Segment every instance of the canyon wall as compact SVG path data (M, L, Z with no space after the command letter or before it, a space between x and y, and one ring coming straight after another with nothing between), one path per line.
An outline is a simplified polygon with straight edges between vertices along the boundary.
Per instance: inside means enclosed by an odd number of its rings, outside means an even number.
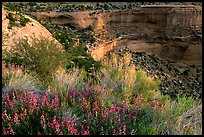
M202 28L202 6L186 5L148 5L132 10L123 10L107 12L91 11L67 12L62 13L54 12L37 12L33 13L36 17L41 18L49 18L52 23L61 24L65 24L69 23L77 25L79 27L84 28L90 25L94 26L95 30L96 31L100 29L106 29L114 33L127 34L147 34L152 36L162 34L170 36L186 36L191 34L194 32L201 32Z
M62 13L53 12L47 13L33 13L36 17L41 18L49 18L52 23L61 24L65 24L70 23L82 28L88 27L89 25L93 26L95 31L97 32L101 29L104 29L113 34L120 34L124 36L135 36L143 34L147 34L152 37L161 35L170 37L179 37L190 38L184 36L190 36L196 34L202 36L202 6L186 5L148 5L132 10L123 10L107 12L91 11L68 12ZM183 49L181 54L179 50L178 56L176 51L183 47L175 43L175 44L163 46L157 46L160 52L158 53L162 56L167 56L169 49L173 53L168 55L169 58L176 58L184 60L188 62L191 60L198 61L202 61L202 45L198 44L195 46L190 45L186 43L188 47ZM95 60L99 60L108 52L113 49L113 47L121 45L117 38L111 42L106 42L99 44L96 48L91 54ZM132 44L133 49L137 49L136 45ZM148 51L150 48L148 46Z
M201 32L202 28L202 8L191 5L187 5L183 6L179 5L167 5L169 6L155 5L156 6L150 5L152 6L145 6L134 10L118 11L114 11L108 14L105 14L103 19L106 21L105 27L107 27L107 29L115 31L115 33L130 34L144 34L153 35L151 36L162 34L170 36L185 36L189 35L193 33L193 31Z

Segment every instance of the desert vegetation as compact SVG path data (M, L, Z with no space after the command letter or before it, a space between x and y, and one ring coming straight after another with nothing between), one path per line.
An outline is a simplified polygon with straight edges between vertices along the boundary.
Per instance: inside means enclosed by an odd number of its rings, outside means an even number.
M54 47L53 43L50 43L44 39L40 40L35 40L34 45L31 47L26 45L27 50L33 51L30 54L37 59L30 59L28 63L22 58L29 55L22 53L20 56L11 52L5 55L7 59L2 61L2 84L3 88L2 97L2 134L34 134L49 135L60 134L69 135L104 134L118 135L151 134L201 134L202 129L201 116L201 103L191 97L180 96L177 100L171 100L168 96L160 94L157 89L160 82L150 78L141 70L136 70L134 65L131 62L131 54L127 53L122 56L118 54L113 53L102 61L102 68L94 73L95 77L88 77L84 74L87 71L76 68L66 70L66 67L58 64L61 59L56 50L56 55L51 52L44 52L48 54L45 60L38 59L33 47L38 49L39 54L43 54L40 49L43 48L43 44ZM27 40L22 40L17 47L23 47ZM53 79L47 84L50 86L45 86L46 78ZM36 64L31 61L37 61L43 64ZM53 59L49 60L49 55L53 55ZM45 70L50 70L45 75ZM53 64L57 64L58 68ZM36 45L41 45L40 48ZM44 80L41 74L43 74Z
M62 47L57 46L55 42L43 37L40 38L32 37L32 42L28 42L28 38L21 38L10 50L6 49L2 51L2 134L5 135L202 135L202 99L179 93L173 98L169 94L164 94L159 91L159 87L164 79L152 77L144 71L145 65L134 58L142 58L141 56L123 49L123 52L116 51L112 51L100 61L95 61L91 56L86 46L88 44L93 44L95 40L94 34L92 26L82 29L77 28L71 24L61 25L52 24L47 22L43 24L62 45ZM9 46L7 42L8 36L2 33L2 46ZM109 3L105 5L99 3L95 5L104 10L109 10ZM45 5L33 2L29 4L30 8L40 6L45 6ZM19 7L11 4L6 6L7 8L14 11ZM16 21L12 13L6 18ZM81 8L81 11L89 6L75 6ZM168 64L167 69L177 69ZM124 8L133 8L134 6L129 6ZM21 2L21 6L25 5Z

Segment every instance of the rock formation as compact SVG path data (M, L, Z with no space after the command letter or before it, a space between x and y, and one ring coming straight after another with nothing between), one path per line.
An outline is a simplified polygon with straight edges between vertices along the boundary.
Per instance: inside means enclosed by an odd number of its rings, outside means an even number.
M43 26L38 22L30 17L26 15L22 15L25 17L29 19L30 19L31 22L28 22L23 28L23 26L21 27L13 26L12 29L8 29L8 26L10 22L9 19L6 18L6 15L13 12L6 10L2 7L2 34L7 35L7 40L6 47L3 46L3 49L6 48L8 49L15 45L19 40L19 38L27 37L28 38L28 42L31 42L31 37L35 36L37 38L45 37L46 38L49 40L54 40L58 46L62 46L61 45L57 40L53 38L51 33Z

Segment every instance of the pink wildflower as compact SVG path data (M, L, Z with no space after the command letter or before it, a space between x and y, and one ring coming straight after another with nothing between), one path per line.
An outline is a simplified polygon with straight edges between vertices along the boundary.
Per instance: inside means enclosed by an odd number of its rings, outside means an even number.
M136 100L136 107L138 107L138 102Z
M123 103L125 108L127 108L128 104L127 105L127 101L124 100Z
M6 109L4 113L2 113L2 119L6 119L8 117L6 113Z
M82 94L79 90L77 93L81 98Z
M134 112L135 117L136 115L137 117L137 113L138 114L136 110Z
M56 122L56 114L53 118L52 122L53 122L54 125Z
M85 88L86 92L86 94L89 94L90 88L89 90L90 80L88 80L88 82L86 86L86 90Z
M32 102L35 106L37 102L37 99L34 97L32 101Z
M122 109L122 113L125 113L125 109L123 107Z
M119 126L120 123L120 118L117 123L118 123Z
M13 128L10 128L10 132L9 130L10 134L14 134Z
M90 102L88 102L87 105L87 109L90 110L91 108Z
M126 130L126 125L125 127L124 123L122 123L122 128L125 133Z
M114 129L113 131L113 135L118 135L120 133Z
M78 130L77 129L73 129L72 132L73 134L77 134Z
M82 100L82 104L85 105L86 105L87 101L83 98Z
M49 122L46 124L51 125L51 123Z
M8 102L9 100L9 105L12 109L13 108L13 104L11 100L9 98Z
M73 124L70 124L66 126L69 131L69 132L73 133Z
M58 124L56 124L55 127L56 132L58 132L60 129L60 125Z
M116 105L114 104L111 105L111 109L114 113L116 110Z
M61 131L60 130L59 135L63 135L63 132Z
M74 90L70 91L67 93L71 96L69 97L72 98L74 97Z
M27 109L24 110L24 114L26 117L27 113Z
M76 102L74 100L73 102L73 106L76 106Z
M17 124L19 124L18 116L15 112L14 118L14 122Z
M3 135L7 135L7 130L6 129L2 129L3 131Z
M142 103L142 99L140 99L140 103Z
M45 104L47 99L45 95L43 98L43 104Z
M120 111L120 107L117 107L116 115L117 113L118 115Z
M93 110L98 112L99 108L99 107L96 101L94 102L94 106L95 106Z
M67 118L64 122L64 124L67 124L70 120L70 118Z
M6 68L5 67L5 61L6 60L2 61L2 69Z
M37 135L41 135L43 134L38 131Z
M8 126L11 127L12 127L11 123L9 121Z
M163 104L161 102L159 105L159 108L163 108Z
M131 119L132 115L131 111L128 115L128 119Z
M13 90L12 95L15 100L16 95L15 97L15 92Z
M89 130L85 130L83 134L84 135L89 135L90 131Z

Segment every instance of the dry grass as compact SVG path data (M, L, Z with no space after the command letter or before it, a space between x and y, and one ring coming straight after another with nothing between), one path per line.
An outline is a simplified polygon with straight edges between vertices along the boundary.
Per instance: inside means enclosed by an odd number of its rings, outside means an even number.
M146 76L145 72L141 70L137 71L135 65L131 63L132 55L129 53L125 53L122 57L119 55L115 53L111 53L109 58L105 58L102 62L103 66L104 66L101 70L102 75L98 76L98 78L100 82L101 88L107 92L103 93L103 99L106 100L112 100L118 102L120 102L124 100L128 101L130 104L135 103L135 100L139 97L150 98L157 97L153 95L157 94L158 95L156 90L159 84L159 83L152 78Z
M202 104L199 105L194 107L190 109L189 109L181 115L181 118L180 116L177 124L178 125L177 127L176 134L182 135L186 134L197 135L202 135Z
M79 70L78 68L74 68L70 69L67 73L65 70L65 69L60 67L56 72L53 78L53 82L51 84L49 88L50 88L51 92L56 93L59 95L63 96L63 95L67 94L68 91L75 88L80 86L85 85L83 81L83 70Z
M34 77L26 73L22 72L22 69L19 67L14 67L14 65L10 65L10 63L8 68L5 67L5 62L2 62L2 77L4 85L3 90L7 93L11 92L11 91L15 90L19 92L28 91L39 92L43 92L35 85L39 84L39 81Z

